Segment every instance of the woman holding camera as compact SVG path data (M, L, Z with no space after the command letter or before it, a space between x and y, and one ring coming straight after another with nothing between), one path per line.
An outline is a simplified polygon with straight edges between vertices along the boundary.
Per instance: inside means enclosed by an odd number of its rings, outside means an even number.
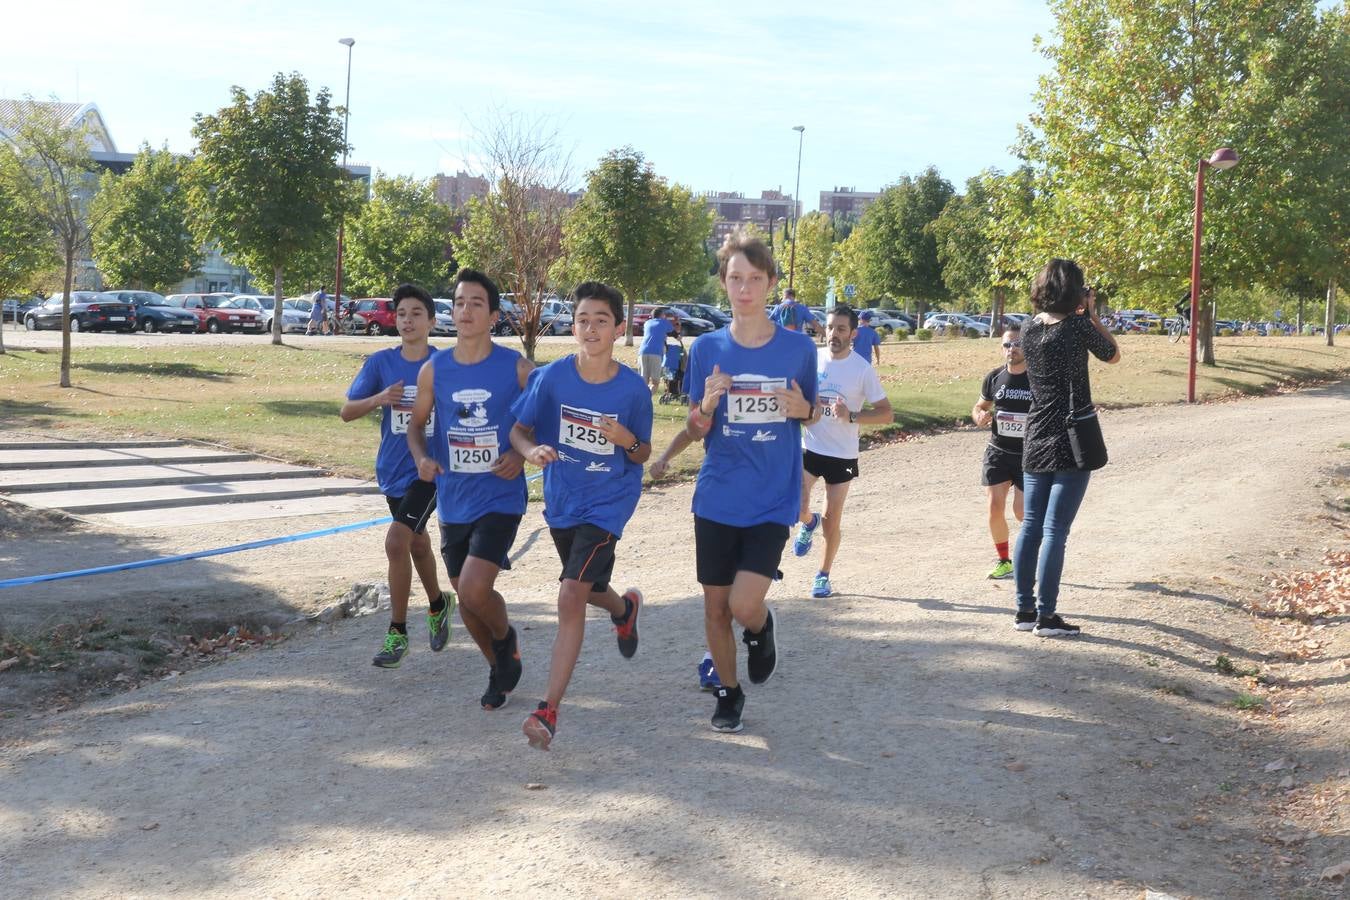
M1056 610L1066 542L1074 518L1085 495L1091 471L1106 464L1106 452L1092 402L1088 366L1089 353L1110 364L1122 358L1116 340L1097 317L1094 291L1085 285L1082 269L1071 260L1052 259L1033 281L1031 300L1037 314L1023 326L1022 345L1033 398L1027 421L1023 452L1025 516L1013 560L1017 594L1016 629L1044 637L1079 635L1081 629L1062 620Z

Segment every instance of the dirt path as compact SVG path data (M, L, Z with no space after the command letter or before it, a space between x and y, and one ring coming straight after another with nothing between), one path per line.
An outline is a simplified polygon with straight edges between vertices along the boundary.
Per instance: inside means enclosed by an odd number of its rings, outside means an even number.
M1313 814L1314 800L1349 785L1350 637L1344 622L1325 623L1313 659L1295 663L1271 652L1283 636L1240 606L1267 573L1309 566L1345 532L1333 471L1346 466L1350 391L1346 384L1251 401L1113 412L1104 423L1114 462L1093 481L1070 546L1061 611L1086 629L1079 641L1044 641L1011 629L1012 585L984 580L990 554L977 475L982 433L951 433L869 452L850 502L832 600L806 600L813 560L785 559L786 583L775 587L784 657L774 681L749 692L744 735L714 736L693 672L704 642L693 571L688 484L648 493L620 551L619 580L640 584L650 601L637 658L620 659L604 621L594 618L552 754L527 750L518 725L542 685L553 628L554 556L533 510L521 535L525 553L502 587L523 630L526 675L511 706L495 715L477 709L485 668L459 627L446 653L430 654L421 635L400 671L371 668L381 622L361 619L55 715L0 722L0 894L18 896L408 895L1138 897L1144 887L1198 897L1339 896L1344 886L1316 881L1322 869L1350 858L1345 809ZM129 604L181 586L184 598L212 591L267 610L312 606L354 570L379 574L378 539L369 535L140 576L139 588L107 581L59 592L65 603ZM1231 701L1248 684L1214 670L1220 654L1273 680L1263 714L1239 713ZM125 553L172 543L170 535L137 535ZM58 601L35 591L32 607Z

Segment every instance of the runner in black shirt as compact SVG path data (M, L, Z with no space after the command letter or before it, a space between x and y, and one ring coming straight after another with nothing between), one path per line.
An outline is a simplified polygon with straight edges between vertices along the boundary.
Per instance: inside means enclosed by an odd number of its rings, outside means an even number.
M1023 478L1022 467L1023 437L1032 396L1021 347L1020 325L1014 322L1008 325L1003 336L1005 365L990 372L983 381L980 399L971 412L976 425L991 427L991 437L984 456L981 483L985 486L989 501L989 527L999 561L987 577L994 579L1011 577L1013 570L1009 549L1009 531L1006 519L1006 500L1011 486L1014 496L1013 511L1019 522L1023 519Z

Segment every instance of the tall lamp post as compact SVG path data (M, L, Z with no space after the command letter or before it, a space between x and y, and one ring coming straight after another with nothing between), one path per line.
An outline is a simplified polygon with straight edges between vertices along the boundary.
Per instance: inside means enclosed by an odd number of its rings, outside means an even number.
M340 212L335 283L334 316L332 325L333 333L337 332L338 323L341 311L342 301L345 224L345 203L341 214ZM347 171L348 135L352 48L355 42L353 38L340 38L339 43L346 46L348 50L346 90L344 105L344 119L342 169L342 177L345 183Z
M799 203L801 164L805 125L793 126L793 130L799 133L799 150L797 166L796 185L793 197L792 218L792 245L790 255L789 278L788 288L793 289L795 270L795 260L797 225L797 211Z
M1198 163L1196 176L1190 298L1190 328L1187 403L1194 403L1196 398L1195 388L1196 384L1198 319L1201 276L1201 242L1202 238L1205 171L1208 166L1220 171L1230 169L1238 163L1238 156L1232 149L1224 147L1215 151L1208 160L1201 158Z

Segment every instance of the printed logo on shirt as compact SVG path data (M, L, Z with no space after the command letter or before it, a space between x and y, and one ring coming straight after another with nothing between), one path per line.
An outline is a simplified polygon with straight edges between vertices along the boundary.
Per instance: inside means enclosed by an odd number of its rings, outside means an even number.
M745 435L745 431L740 429L734 429L729 426L724 424L722 433L724 437L739 437Z
M488 412L485 404L492 396L491 392L483 389L467 389L453 392L450 398L459 405L457 416L458 424L474 428L480 427L488 423Z
M1028 389L1011 388L1005 385L1001 385L995 393L995 400L1009 399L1010 400L1032 401L1033 397L1032 392Z
M751 440L755 442L767 442L777 440L777 435L762 429L757 429Z
M559 461L576 463L583 461L575 457L572 457L560 450L557 451Z
M603 463L592 461L587 467L585 471L590 472L611 472L612 470L610 466Z

